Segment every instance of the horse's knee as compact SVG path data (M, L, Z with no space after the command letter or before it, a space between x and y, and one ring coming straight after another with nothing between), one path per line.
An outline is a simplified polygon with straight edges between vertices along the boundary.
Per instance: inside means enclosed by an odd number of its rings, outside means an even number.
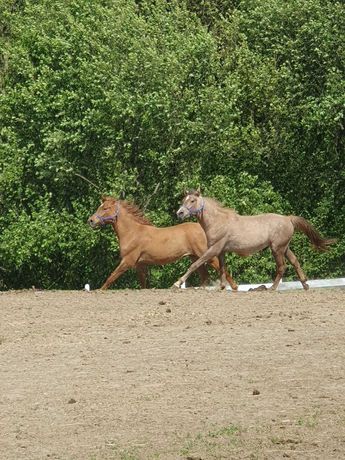
M276 267L276 271L277 275L281 275L284 274L284 273L286 269L286 265L283 261L279 262L277 260Z
M284 274L284 271L285 273L287 267L285 263L281 265L278 269L278 273L280 274Z

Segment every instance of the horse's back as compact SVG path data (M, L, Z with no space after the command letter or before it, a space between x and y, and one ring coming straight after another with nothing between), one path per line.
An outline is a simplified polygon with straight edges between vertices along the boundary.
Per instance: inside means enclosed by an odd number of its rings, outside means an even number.
M205 233L203 229L199 223L190 222L183 223L168 227L156 227L158 231L157 233L158 239L163 238L165 239L166 237L175 239L177 244L189 248L190 251L195 247L207 248L207 241Z
M266 213L250 216L239 216L239 225L244 231L259 235L267 234L267 237L271 237L278 233L288 234L293 233L293 225L289 216L282 215L273 213Z
M177 236L182 234L185 235L192 235L190 234L199 235L204 235L204 232L202 228L199 223L191 222L184 222L186 223L177 224L172 226L164 227L151 227L153 228L155 233L160 234L169 234L173 236Z

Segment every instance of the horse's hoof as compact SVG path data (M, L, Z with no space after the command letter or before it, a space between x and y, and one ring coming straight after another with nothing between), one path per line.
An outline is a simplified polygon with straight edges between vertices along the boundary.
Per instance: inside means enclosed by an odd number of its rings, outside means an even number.
M305 283L302 283L304 291L305 290L309 290L309 285L308 284L304 282Z
M173 289L180 289L181 284L177 281L178 282L176 282L170 287Z

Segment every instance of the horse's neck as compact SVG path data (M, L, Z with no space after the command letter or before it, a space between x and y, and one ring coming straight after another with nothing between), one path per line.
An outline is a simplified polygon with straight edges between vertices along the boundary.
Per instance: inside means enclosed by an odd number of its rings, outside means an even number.
M126 238L132 237L134 233L139 233L145 226L137 221L125 208L121 207L119 213L119 215L116 221L113 225L113 228L120 242L126 240Z
M198 220L199 222L206 234L212 225L213 220L214 222L215 211L213 207L207 206L207 203L205 203L205 206L203 211L197 215Z
M214 229L214 227L219 225L220 221L222 220L221 213L216 207L209 202L205 200L205 204L204 209L198 216L198 220L203 229L206 234L207 235L208 235L210 231Z

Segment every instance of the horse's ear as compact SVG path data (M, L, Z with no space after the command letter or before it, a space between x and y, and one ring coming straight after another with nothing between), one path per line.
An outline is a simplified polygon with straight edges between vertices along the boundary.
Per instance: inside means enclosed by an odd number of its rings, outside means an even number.
M107 197L104 195L102 195L101 198L101 203L104 203L106 201Z
M120 195L119 193L119 198L120 200L124 200L125 198L125 196L126 194L124 190L121 190Z
M198 196L200 196L201 192L200 188L200 184L195 192L195 195Z

